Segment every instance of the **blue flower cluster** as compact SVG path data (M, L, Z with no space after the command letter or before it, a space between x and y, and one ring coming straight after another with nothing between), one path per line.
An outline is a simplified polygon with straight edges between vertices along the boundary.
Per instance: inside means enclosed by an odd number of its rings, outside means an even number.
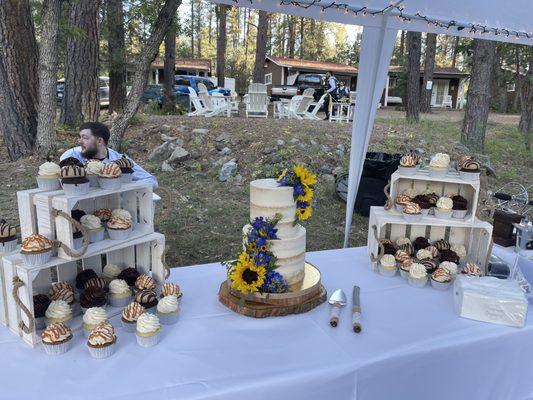
M262 287L262 291L268 293L283 293L288 291L288 286L282 275L274 270L268 271L264 282Z

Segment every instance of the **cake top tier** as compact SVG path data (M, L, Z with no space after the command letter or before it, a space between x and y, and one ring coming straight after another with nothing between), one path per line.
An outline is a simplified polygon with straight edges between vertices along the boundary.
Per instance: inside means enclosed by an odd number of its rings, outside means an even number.
M259 179L251 182L250 185L250 201L253 205L270 208L277 207L294 207L295 203L294 196L294 189L290 186L282 186L274 179Z

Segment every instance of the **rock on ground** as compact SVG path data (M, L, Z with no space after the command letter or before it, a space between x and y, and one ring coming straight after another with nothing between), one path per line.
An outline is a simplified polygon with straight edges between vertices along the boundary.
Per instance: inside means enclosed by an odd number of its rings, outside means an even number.
M237 163L233 160L230 161L222 165L219 175L219 180L222 182L226 182L232 175L237 169Z

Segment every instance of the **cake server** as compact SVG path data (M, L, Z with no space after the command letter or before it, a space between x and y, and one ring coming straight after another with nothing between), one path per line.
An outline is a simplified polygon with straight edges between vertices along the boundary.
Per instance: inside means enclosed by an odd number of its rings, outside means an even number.
M337 289L339 290L334 291L330 298L328 302L332 306L330 312L330 326L335 327L338 325L340 313L341 308L346 305L346 295L341 289Z
M353 288L352 299L352 321L353 329L355 333L360 333L362 329L361 322L361 317L360 294L360 288L355 284Z

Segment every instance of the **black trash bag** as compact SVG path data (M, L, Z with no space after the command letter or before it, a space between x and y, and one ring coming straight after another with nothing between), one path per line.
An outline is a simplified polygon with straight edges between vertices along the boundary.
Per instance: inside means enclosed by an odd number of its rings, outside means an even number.
M389 154L385 153L367 152L355 205L353 210L358 214L364 216L369 216L371 206L383 206L386 201L386 197L383 191L389 180L391 175L398 167L401 156L401 154ZM348 187L348 174L338 176L335 183L336 187L336 192L339 198L346 202Z

